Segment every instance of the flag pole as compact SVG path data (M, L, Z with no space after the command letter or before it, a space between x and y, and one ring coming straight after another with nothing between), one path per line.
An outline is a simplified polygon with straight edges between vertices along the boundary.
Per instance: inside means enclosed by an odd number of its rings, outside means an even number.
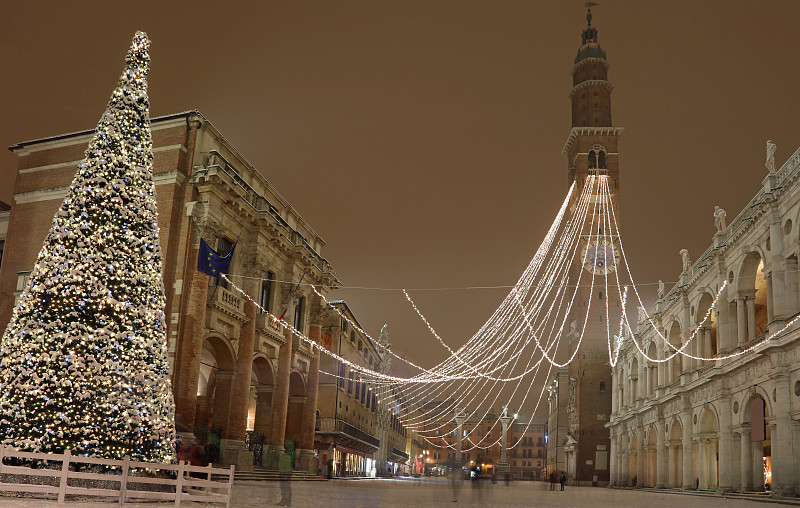
M295 296L308 270L304 271L293 292L288 303L286 308L280 318L282 321L288 312L290 306L293 307L294 303Z

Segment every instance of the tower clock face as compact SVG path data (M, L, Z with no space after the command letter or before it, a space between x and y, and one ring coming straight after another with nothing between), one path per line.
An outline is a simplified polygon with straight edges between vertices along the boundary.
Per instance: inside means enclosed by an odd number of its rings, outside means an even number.
M620 259L620 255L613 242L605 238L596 238L590 240L581 255L582 262L584 269L592 273L601 275L613 273L616 269Z

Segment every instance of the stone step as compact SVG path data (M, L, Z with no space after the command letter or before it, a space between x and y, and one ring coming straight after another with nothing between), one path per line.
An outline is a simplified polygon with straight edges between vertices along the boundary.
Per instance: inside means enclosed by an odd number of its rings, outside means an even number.
M268 470L261 468L255 468L254 470L248 471L235 471L234 481L280 481L284 480L297 481L326 481L326 478L310 473L304 471L294 470L288 473L281 473L275 470Z

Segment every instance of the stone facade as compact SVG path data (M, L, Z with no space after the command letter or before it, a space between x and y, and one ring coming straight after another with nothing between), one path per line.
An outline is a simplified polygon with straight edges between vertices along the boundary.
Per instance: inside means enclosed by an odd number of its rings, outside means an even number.
M163 255L169 349L178 431L188 440L216 435L221 438L221 462L245 468L253 466L253 454L244 446L248 430L261 437L268 449L263 455L264 463L274 467L287 439L298 449L297 466L316 472L313 450L319 356L307 343L283 331L248 299L223 280L214 279L196 270L199 242L202 237L212 247L225 252L239 238L231 269L231 280L253 300L279 316L289 307L285 319L313 339L319 338L324 314L318 297L306 285L298 288L294 307L289 301L298 281L314 284L324 293L339 285L331 266L320 254L325 242L199 111L195 111L152 119L154 166L161 244ZM93 132L85 131L17 144L10 149L20 158L0 280L0 326L5 327L35 259Z
M386 476L400 472L409 473L408 461L413 452L411 435L394 415L393 408L403 408L403 400L399 393L389 394L383 386L371 383L354 369L329 356L322 358L321 371L332 375L322 374L319 386L318 420L315 447L322 464L331 469L330 476ZM361 331L356 317L344 301L329 302L339 312L330 312L322 328L332 334L331 347L334 353L352 363L371 370L387 374L391 364L389 353L388 333L384 330L378 340L374 341Z
M613 373L613 412L608 427L611 432L611 483L618 485L647 485L723 491L771 491L775 495L797 495L800 466L800 330L795 321L800 311L798 260L800 253L800 183L800 149L779 170L766 176L761 190L727 227L721 228L706 251L680 273L679 282L660 298L650 313L652 324L641 317L632 337L627 337ZM716 358L708 361L673 354L676 347L695 357Z
M509 451L509 466L512 477L516 479L526 479L535 480L544 479L546 452L544 436L545 436L545 425L541 423L531 423L530 426L527 422L519 423L515 422L509 430L509 446L518 445Z

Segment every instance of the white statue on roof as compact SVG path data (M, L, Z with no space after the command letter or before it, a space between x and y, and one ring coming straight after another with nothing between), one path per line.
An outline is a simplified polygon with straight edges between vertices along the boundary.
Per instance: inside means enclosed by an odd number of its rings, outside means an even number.
M775 173L775 167L774 154L776 150L776 145L770 140L766 141L766 159L765 166L770 173Z
M718 233L723 231L726 227L726 211L718 206L715 206L714 212L715 224Z

